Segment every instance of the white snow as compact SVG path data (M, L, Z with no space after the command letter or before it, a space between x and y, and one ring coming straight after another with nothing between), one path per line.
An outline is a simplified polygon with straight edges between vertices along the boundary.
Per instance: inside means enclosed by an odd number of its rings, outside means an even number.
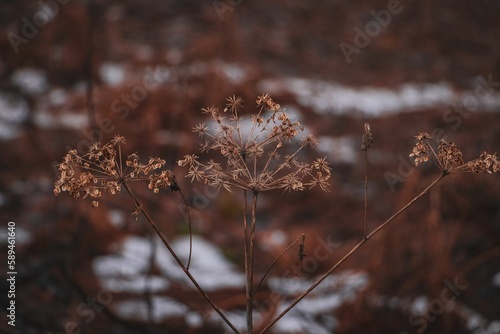
M497 287L500 287L500 272L499 272L495 274L492 279L492 284Z
M40 94L46 92L48 88L48 85L46 75L44 71L32 68L23 68L15 71L11 76L11 80L13 84L17 86L24 92L28 94Z
M335 82L290 77L282 79L264 79L259 84L259 90L272 94L286 92L294 94L299 104L304 106L313 108L316 112L323 114L343 114L349 112L358 112L375 117L389 113L416 110L424 108L448 106L452 106L457 103L462 103L473 112L479 105L487 110L497 110L500 106L500 94L495 92L484 95L477 96L471 91L455 91L448 83L406 83L397 88L382 88L368 87L354 88Z
M244 281L243 274L236 272L232 264L228 262L213 244L199 237L193 236L193 254L190 271L197 279L200 284L206 291L210 291L225 287L243 287ZM151 244L147 239L135 236L130 236L119 246L118 254L103 256L96 258L93 264L94 272L104 280L113 280L114 276L129 277L144 274L149 266L148 262L151 255ZM190 285L192 284L159 239L157 238L155 250L156 265L167 279L184 282ZM189 249L189 239L184 236L172 242L172 246L186 265Z
M48 94L48 103L54 106L60 106L64 104L67 101L68 97L67 91L63 89L58 88L56 89L51 89Z
M155 322L159 322L166 318L173 317L183 317L188 310L187 306L171 298L155 296L151 298L152 320ZM119 315L124 318L130 318L140 320L148 320L148 306L145 300L137 298L139 299L132 299L124 301L116 301L113 305Z
M16 224L14 229L15 235L16 245L21 245L28 244L31 242L32 238L32 233L24 228ZM6 222L3 227L0 230L0 245L7 245L8 239L8 231L9 233L8 227Z
M25 100L15 95L6 93L0 91L0 140L6 140L15 138L19 133L20 129L19 128L20 124L27 119L28 115L28 106Z
M215 65L218 70L222 72L227 79L233 84L240 84L245 80L247 75L245 69L240 65L234 63L230 63L221 61L215 61Z
M118 228L123 227L125 223L125 215L122 211L114 209L112 209L108 211L108 218L113 226L117 227Z
M44 129L65 128L80 130L86 127L88 123L88 115L84 113L73 112L69 111L61 114L55 114L51 113L44 109L40 108L34 114L34 121L37 126Z
M193 251L190 271L206 291L211 291L226 287L244 287L244 275L236 271L233 265L224 257L219 249L212 243L200 237L193 236ZM189 247L189 238L186 236L175 240L172 245L177 254L187 262ZM159 247L158 259L162 258L166 259L166 247ZM160 266L160 270L165 270L165 274L172 270L171 263L162 262L167 266ZM182 278L187 282L189 281L186 276L182 273ZM163 253L164 257L159 255ZM175 265L176 269L179 266Z
M162 274L161 276L144 276L148 269L152 248L149 240L138 236L130 236L115 246L117 253L95 258L93 265L94 272L100 277L102 285L113 292L124 291L137 294L137 297L114 303L115 308L120 316L147 319L148 311L143 295L145 288L154 293L168 289L171 281L185 282L186 286L192 286L159 239L155 240L155 264ZM346 271L329 277L313 291L310 296L297 305L296 309L276 325L276 331L284 333L294 333L298 329L305 333L330 333L336 323L336 319L324 318L325 314L339 307L344 301L352 299L367 283L367 276L363 273ZM236 270L232 264L224 258L217 246L198 236L193 237L193 254L190 271L204 289L210 291L225 288L236 287L244 289L244 275ZM205 319L223 324L222 320L213 312L207 317L189 309L186 305L172 299L161 296L153 296L151 301L154 322L168 317L183 316L192 326L201 326ZM315 279L304 279L300 277L289 277L287 278L269 278L268 284L284 301L280 307L284 309L289 301L315 281ZM172 246L184 263L187 259L189 248L189 237L183 236L172 241ZM245 329L245 311L227 311L226 315L237 328ZM254 317L257 322L262 316L256 308ZM323 320L317 322L318 317Z
M341 162L346 163L355 163L359 157L360 148L359 150L358 143L360 143L350 136L339 137L335 138L330 136L322 136L318 138L319 143L318 150L328 155L328 159L333 162L337 163Z
M106 85L110 86L118 86L122 84L125 78L125 67L121 64L108 62L101 65L99 69L99 73L101 78Z

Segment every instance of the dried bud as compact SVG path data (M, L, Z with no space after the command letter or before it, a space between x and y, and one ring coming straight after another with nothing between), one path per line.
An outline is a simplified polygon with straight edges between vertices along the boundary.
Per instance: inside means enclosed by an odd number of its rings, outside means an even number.
M365 123L364 126L364 132L362 137L362 141L361 150L366 151L370 148L373 143L373 137L372 132L368 123Z

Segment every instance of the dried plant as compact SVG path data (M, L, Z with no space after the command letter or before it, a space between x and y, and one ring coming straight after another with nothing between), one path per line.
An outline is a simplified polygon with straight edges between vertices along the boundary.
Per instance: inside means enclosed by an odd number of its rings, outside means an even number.
M103 192L114 195L121 191L122 186L134 201L135 210L131 215L136 215L138 220L141 214L146 218L147 222L151 225L179 266L195 286L200 293L228 325L237 333L236 329L209 297L189 271L192 251L192 236L190 216L188 211L188 219L190 238L190 248L186 266L173 249L168 241L134 194L128 183L135 181L147 181L149 189L156 193L163 189L169 189L180 193L187 209L187 203L183 194L175 179L174 174L169 170L156 171L165 165L165 160L158 158L150 158L147 164L141 163L137 153L129 154L123 163L121 144L125 144L125 138L121 136L115 136L109 143L103 144L98 142L91 145L87 153L81 156L75 149L69 151L63 158L63 162L58 165L60 175L54 186L54 195L67 191L74 198L91 198L93 207L98 207L98 199L103 196Z
M194 127L193 131L206 140L200 147L200 152L216 151L221 154L224 160L225 166L212 160L206 163L199 162L197 155L188 155L177 163L181 166L189 166L188 176L192 180L202 181L209 185L230 191L234 188L245 190L255 193L277 189L283 189L287 191L309 189L318 185L323 191L328 191L330 187L329 179L331 175L330 168L325 158L319 158L311 163L300 162L297 155L305 147L315 148L319 141L312 135L302 137L296 149L291 153L282 156L281 152L285 149L285 144L294 140L303 129L299 122L291 120L283 109L267 95L258 96L257 105L259 109L257 114L251 116L251 127L249 133L244 135L242 127L249 124L244 123L245 119L238 114L243 100L238 97L227 98L228 103L222 114L216 107L203 109L204 113L209 114L214 122L213 134L204 122ZM224 114L229 112L229 122L227 122Z
M253 297L255 293L253 286L253 258L255 243L255 231L258 194L265 191L280 189L290 192L318 187L324 191L329 191L330 185L331 170L325 158L319 158L310 163L299 160L299 153L306 147L315 148L319 143L313 135L303 136L291 152L285 151L304 129L298 121L293 121L281 107L266 94L258 97L256 102L258 111L250 117L250 124L240 115L243 99L233 96L227 99L227 104L222 113L214 106L202 110L212 118L214 127L211 131L205 123L197 124L192 130L205 140L200 149L201 153L214 150L221 155L223 162L211 160L203 164L196 155L188 155L177 163L181 166L190 166L186 176L194 180L201 181L211 186L228 190L239 189L244 191L243 206L244 210L243 219L245 242L245 260L247 311L247 332L253 334ZM252 192L251 225L247 225L247 192ZM251 128L245 134L245 126ZM229 122L224 117L228 113Z
M253 285L255 234L258 194L270 190L297 191L318 187L325 192L330 190L331 168L323 157L310 162L301 161L301 152L305 147L315 148L319 142L310 134L297 141L297 137L303 129L299 122L291 120L285 111L267 95L260 95L257 100L257 112L248 119L240 115L243 99L233 96L228 98L226 106L222 112L213 106L202 110L213 119L210 127L203 123L195 126L193 131L205 140L199 149L203 153L214 151L222 161L209 160L203 163L197 155L187 155L177 164L188 167L187 177L194 181L200 181L217 188L232 191L236 189L243 192L243 218L246 288L247 334L254 333L253 312L253 297L272 268L288 250L299 242L298 260L305 258L305 234L301 235L280 254L262 276L255 290ZM178 264L200 293L233 331L240 333L209 297L190 272L191 246L187 265L182 262L132 191L128 183L147 180L149 189L156 193L163 189L179 192L187 208L187 202L171 170L160 170L166 163L160 158L150 158L146 164L140 163L139 156L135 153L122 158L122 144L126 143L123 137L117 136L107 144L94 143L85 155L81 155L75 150L70 150L58 166L61 175L54 185L54 193L67 192L76 199L89 198L93 207L97 207L99 199L105 194L114 195L124 189L132 197L135 207L133 214L144 217L161 239ZM416 135L417 142L411 154L417 166L430 160L440 169L440 175L415 197L368 234L367 225L368 187L367 154L373 143L373 134L369 125L365 123L361 146L365 168L364 232L360 241L345 255L267 324L262 324L261 334L267 331L367 242L432 189L436 184L449 175L466 172L494 174L500 170L500 163L495 154L483 153L476 159L464 163L462 153L454 143L442 140L436 141L427 132ZM247 192L252 193L251 224L247 223ZM188 210L188 222L191 227Z
M175 192L180 190L175 180L174 174L169 170L165 170L160 173L152 173L165 165L165 160L158 158L150 158L147 164L139 163L139 156L135 153L128 156L123 167L121 145L125 143L125 137L116 135L108 144L95 143L90 146L88 153L81 155L74 149L69 151L64 157L62 163L57 166L61 177L55 182L54 195L66 191L76 199L81 198L92 198L92 206L97 207L99 198L103 196L103 191L113 195L120 191L125 183L131 181L149 181L148 187L156 193L162 188L168 188Z
M437 143L428 133L421 133L416 136L417 142L410 156L414 157L416 166L431 159L441 171L440 175L415 197L371 232L367 234L365 225L365 231L361 241L357 244L349 251L336 263L331 267L313 284L303 293L292 302L261 331L261 334L266 332L279 320L300 302L304 298L310 293L342 264L361 248L365 243L395 220L398 216L409 208L417 201L425 195L438 183L445 177L456 173L465 172L477 173L482 172L490 174L497 173L500 169L500 163L497 159L496 154L482 153L479 158L464 163L462 157L462 153L453 142L446 142L442 140ZM365 124L365 131L362 138L362 151L363 149L366 165L366 153L373 141L371 131L369 126ZM366 211L366 194L365 196L365 213Z
M364 239L367 234L367 221L368 199L368 176L367 152L369 148L370 148L374 141L372 132L369 124L365 122L364 126L364 130L362 138L361 150L363 151L364 165L364 172L365 176L364 183Z
M464 163L463 158L463 154L453 142L447 142L442 139L437 143L428 133L420 133L416 136L417 142L410 157L414 157L415 164L417 166L430 160L445 174L450 174L468 172L477 173L481 172L491 174L500 171L500 162L495 154L482 153L479 158Z

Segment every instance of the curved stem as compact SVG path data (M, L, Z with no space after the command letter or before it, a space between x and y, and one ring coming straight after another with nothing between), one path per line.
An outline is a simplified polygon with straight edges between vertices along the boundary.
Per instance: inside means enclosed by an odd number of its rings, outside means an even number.
M334 271L357 251L361 246L384 228L403 212L405 211L419 199L423 196L448 174L443 173L414 198L380 225L357 244L313 284L303 293L298 297L283 311L266 326L259 334L262 334L268 331L271 327L294 307L298 303L304 298L322 282Z
M274 266L287 251L301 239L305 238L304 237L304 234L302 234L291 244L277 257L266 271L265 273L254 290L253 293L253 295L255 295L264 281L268 274Z
M190 265L192 257L192 243L193 245L192 238L192 226L190 212L189 207L187 203L187 201L184 195L180 189L179 188L179 192L183 200L186 210L188 220L189 238L189 250L188 261L186 267L187 270L189 270Z
M148 222L152 227L156 233L160 238L167 249L179 266L184 272L189 279L200 293L205 299L219 315L224 321L236 334L240 334L239 332L229 320L222 312L213 302L189 271L184 265L167 240L163 235L157 226L146 211L144 210L142 206L134 195L126 182L122 183L127 192L131 197L135 203L136 207L144 216Z

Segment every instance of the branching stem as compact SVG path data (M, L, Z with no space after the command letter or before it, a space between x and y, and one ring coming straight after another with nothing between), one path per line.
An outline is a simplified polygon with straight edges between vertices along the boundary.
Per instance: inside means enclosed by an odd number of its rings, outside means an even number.
M300 240L304 238L304 234L302 234L292 243L277 257L266 271L263 276L254 290L253 295L255 295L258 291L260 287L269 273L276 264L287 251L292 247Z
M334 271L349 258L366 242L383 229L397 217L406 210L427 193L440 181L448 174L443 173L437 178L426 188L403 207L395 213L364 238L357 244L325 273L312 285L303 293L298 297L283 311L266 326L260 333L261 334L266 332L298 303L310 293Z
M196 288L205 299L219 315L223 320L236 334L241 334L230 321L214 303L192 275L173 249L167 239L163 235L157 226L146 211L144 209L135 196L126 182L122 182L123 186L127 192L133 200L137 209L142 213L148 222L152 227L176 262Z

